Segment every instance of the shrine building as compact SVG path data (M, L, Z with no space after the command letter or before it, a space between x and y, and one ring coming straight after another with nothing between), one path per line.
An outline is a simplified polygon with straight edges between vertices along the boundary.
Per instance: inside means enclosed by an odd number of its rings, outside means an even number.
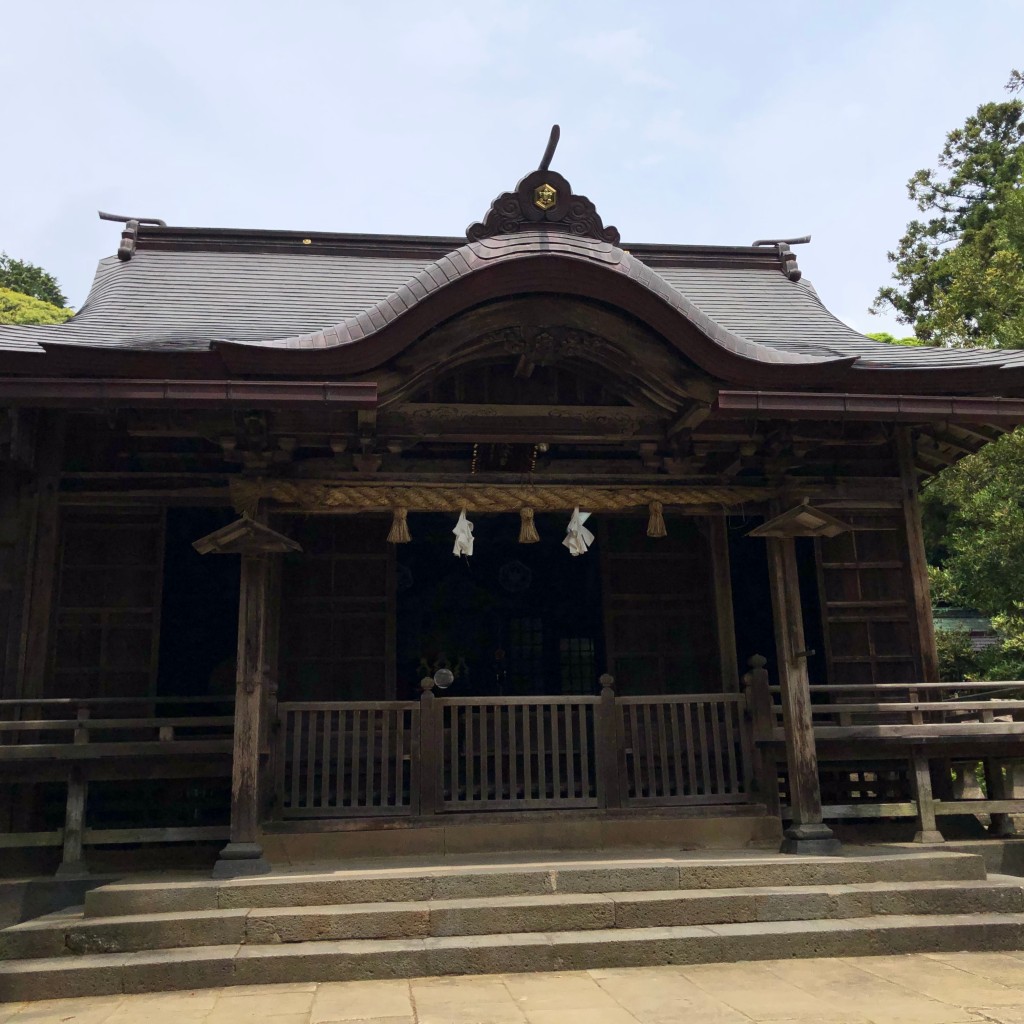
M1016 691L987 683L984 701L939 679L917 493L928 478L1024 422L1024 353L895 347L865 338L830 314L798 265L794 238L741 245L623 243L592 202L550 167L555 138L541 163L458 237L431 237L182 227L126 216L116 253L101 259L85 305L61 326L0 326L0 846L72 875L115 853L123 866L153 849L207 849L215 876L263 873L302 841L329 857L517 844L770 847L796 853L835 853L837 821L914 818L919 841L940 841L944 814L985 813L999 835L1012 830L1014 760L1021 750ZM988 793L969 800L952 788L950 765L982 760L989 771Z

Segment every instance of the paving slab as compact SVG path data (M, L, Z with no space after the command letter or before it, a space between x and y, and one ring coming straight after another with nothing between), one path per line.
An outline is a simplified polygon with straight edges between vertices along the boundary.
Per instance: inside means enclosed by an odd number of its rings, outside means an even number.
M830 959L774 960L745 963L577 970L535 974L484 974L371 981L308 981L135 995L121 995L0 1004L0 1024L232 1024L255 1021L265 1024L568 1024L808 1024L1024 1024L1024 951L992 953L965 952ZM162 951L161 960L181 952Z

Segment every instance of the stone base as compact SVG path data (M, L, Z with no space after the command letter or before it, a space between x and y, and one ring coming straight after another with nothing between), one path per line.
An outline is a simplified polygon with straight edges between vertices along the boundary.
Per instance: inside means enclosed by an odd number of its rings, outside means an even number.
M64 879L77 879L89 877L90 873L88 867L84 861L76 861L72 862L62 861L56 870L54 877Z
M784 831L780 852L786 854L817 855L831 856L841 854L842 845L829 827L822 823L794 825Z
M651 814L615 815L531 812L517 817L503 812L467 816L460 821L455 814L430 821L421 819L378 826L362 821L360 829L346 828L344 820L291 822L267 825L260 839L265 857L278 867L290 864L397 856L436 856L519 851L588 851L635 849L665 849L670 850L774 848L782 837L779 819L756 808L740 807L738 811L725 808L711 816L661 815Z
M927 844L934 843L942 843L946 841L939 830L920 830L915 834L913 842L918 843Z
M987 831L989 835L1000 838L1015 838L1019 835L1012 815L1003 813L995 813L991 815L990 824Z
M263 856L262 846L256 843L235 843L231 842L221 850L212 872L212 878L229 878L269 874L272 870L271 865Z

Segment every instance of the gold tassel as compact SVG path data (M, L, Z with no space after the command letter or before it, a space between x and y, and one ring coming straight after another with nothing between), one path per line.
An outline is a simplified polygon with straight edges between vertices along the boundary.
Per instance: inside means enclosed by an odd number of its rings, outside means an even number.
M407 518L408 510L403 507L396 507L393 511L393 520L387 540L388 543L397 544L411 542L411 535L407 523Z
M663 514L663 504L659 501L652 501L649 505L650 516L647 531L647 536L653 538L661 538L667 536L667 531Z
M534 525L534 510L528 507L520 508L521 525L518 541L522 544L528 544L537 543L541 540Z

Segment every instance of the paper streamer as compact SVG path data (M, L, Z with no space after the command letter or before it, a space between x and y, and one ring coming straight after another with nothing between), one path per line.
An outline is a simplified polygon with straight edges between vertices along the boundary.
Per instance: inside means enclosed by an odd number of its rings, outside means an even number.
M586 553L595 539L594 535L583 525L590 518L590 513L581 513L578 507L574 509L567 528L567 535L563 542L573 556L578 556Z
M473 556L473 523L468 520L463 508L453 532L456 538L452 553L457 557L462 555Z

